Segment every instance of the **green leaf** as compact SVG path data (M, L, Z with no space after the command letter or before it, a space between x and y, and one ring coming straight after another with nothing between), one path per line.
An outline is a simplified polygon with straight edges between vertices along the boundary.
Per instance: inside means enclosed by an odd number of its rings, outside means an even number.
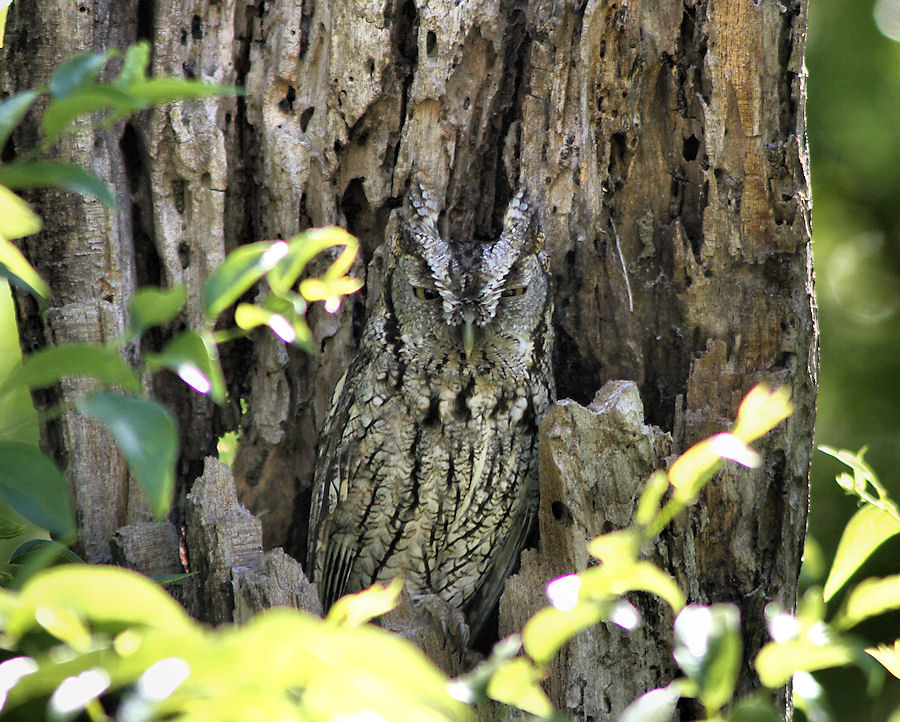
M895 677L900 678L900 639L896 639L893 645L884 644L880 644L876 647L868 648L864 651L876 660Z
M674 498L687 505L693 502L702 488L722 466L722 459L715 450L712 438L708 438L694 445L678 457L669 470L668 476L674 490Z
M562 646L570 640L577 633L603 620L605 615L605 605L588 602L580 602L574 607L564 611L551 607L543 608L530 618L523 629L522 636L524 649L533 660L539 664L548 663Z
M187 384L200 393L207 394L219 404L225 400L225 382L219 359L218 350L209 332L184 331L177 336L158 354L147 354L146 359L151 369L164 367L173 371Z
M129 302L131 324L132 332L137 335L151 327L164 324L175 318L184 306L186 299L186 291L183 286L179 285L169 289L162 289L154 287L145 287L137 291Z
M6 632L16 639L37 626L34 614L36 610L50 606L67 610L94 625L109 624L124 627L144 627L175 633L189 634L199 629L177 602L156 583L137 573L119 567L99 565L64 565L45 570L31 578L23 587L19 595L17 607L8 617Z
M396 578L388 585L375 584L363 591L358 593L345 595L333 604L327 615L327 622L340 625L358 626L388 612L396 606L398 598L403 586L401 578Z
M17 387L39 388L53 385L63 378L72 377L88 377L104 383L118 385L131 391L140 391L140 383L132 368L123 360L116 349L88 344L65 344L41 349L23 360L22 364L12 371L0 390L4 393Z
M263 241L242 246L228 254L224 262L204 283L202 295L205 310L209 317L215 318L234 303L283 258L289 249L284 241Z
M282 295L293 287L305 267L312 258L331 247L343 247L343 251L326 272L326 276L333 277L343 276L348 271L357 255L359 247L357 239L341 228L333 226L323 228L309 229L288 240L289 251L269 274L268 281L275 294Z
M503 663L495 670L488 683L487 695L496 701L516 707L539 717L546 717L554 712L553 706L540 685L544 675L525 657L516 657Z
M57 560L67 563L85 563L83 559L66 546L55 541L46 539L31 539L18 546L10 556L9 563L23 564L36 555L47 552Z
M784 722L784 716L776 711L770 702L759 694L750 697L746 697L735 703L729 710L725 719L729 722Z
M863 581L849 592L845 606L833 623L838 629L845 630L871 617L896 609L900 608L900 574L879 578L871 578Z
M653 689L643 694L627 706L618 718L618 722L669 722L672 718L681 695L678 684L673 683L665 687Z
M677 612L681 610L685 603L684 595L675 581L665 572L649 562L638 561L627 565L611 564L607 562L578 573L581 580L580 598L596 599L602 601L611 597L617 597L631 591L643 591L657 595L665 601Z
M5 99L0 105L0 151L4 148L11 134L15 128L22 120L35 101L39 94L37 90L28 90L13 95Z
M65 540L74 539L75 529L74 517L70 503L68 483L51 459L34 446L20 442L0 441L0 497L25 519L47 530L57 538Z
M659 511L660 503L669 487L669 482L666 473L662 471L656 471L651 476L644 487L635 512L634 523L640 526L648 526Z
M93 174L82 168L72 164L49 161L36 161L22 164L11 164L0 166L0 184L13 189L24 189L42 187L56 187L86 196L94 196L110 208L116 208L115 200L108 186Z
M260 325L265 325L284 342L295 344L308 350L315 350L312 341L312 334L303 316L295 313L281 314L255 304L240 303L235 310L235 323L241 328L248 331ZM269 297L275 300L284 300L278 297Z
M0 540L6 540L13 539L25 533L26 527L14 519L9 516L9 509L4 512L0 512Z
M99 112L110 113L112 119L122 118L149 105L113 87L100 85L93 85L75 90L64 98L53 102L47 108L42 119L42 127L48 142L53 142L66 132L71 132L73 123L77 118Z
M131 45L126 51L122 68L118 76L111 84L118 89L127 91L129 86L145 78L150 61L151 46L147 40L142 40Z
M0 186L0 240L18 238L36 233L41 230L42 224L40 218L35 214L24 200L5 187ZM4 256L0 256L0 261L10 264Z
M716 604L711 606L691 605L684 608L676 619L674 625L675 639L674 658L681 668L698 686L698 695L710 716L717 712L732 698L741 660L741 637L739 612L736 606L729 604Z
M900 523L885 511L867 503L857 511L846 525L840 539L833 564L824 587L824 598L827 603L834 595L880 545L900 532Z
M746 444L751 443L773 429L793 412L793 406L790 400L790 389L785 386L772 390L764 384L759 384L746 395L739 408L735 425L731 433Z
M183 100L188 100L215 96L234 95L240 92L238 87L203 83L198 81L169 76L165 76L130 83L126 89L128 95L147 105L158 105Z
M807 639L796 639L783 642L772 642L765 645L760 651L755 660L755 667L763 685L770 688L777 688L785 685L796 671L814 671L826 668L850 664L857 660L859 649L842 642L824 642L819 644Z
M161 519L165 517L171 503L174 486L174 468L178 453L178 440L176 423L171 414L159 402L130 396L99 393L78 399L77 406L82 413L99 421L109 428L136 478L140 481L156 518Z
M106 64L108 57L107 53L83 53L72 57L60 64L49 80L48 86L51 94L55 99L62 99L78 88L94 80Z

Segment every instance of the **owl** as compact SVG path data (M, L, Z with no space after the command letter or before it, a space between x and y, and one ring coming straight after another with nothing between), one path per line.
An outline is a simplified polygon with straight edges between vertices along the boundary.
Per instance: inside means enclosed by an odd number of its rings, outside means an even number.
M521 190L509 204L497 241L445 241L438 232L435 205L423 187L411 191L405 218L390 239L382 294L363 332L358 355L337 386L323 432L315 473L309 532L309 565L326 609L340 596L400 576L413 597L435 594L464 614L474 637L492 609L527 537L537 509L537 424L555 395L551 364L553 338L550 282L537 214Z

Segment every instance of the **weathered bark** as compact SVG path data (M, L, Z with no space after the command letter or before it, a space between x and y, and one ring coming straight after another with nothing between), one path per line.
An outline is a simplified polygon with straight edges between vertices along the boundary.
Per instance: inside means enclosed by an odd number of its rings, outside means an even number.
M75 50L122 45L139 36L154 40L154 71L245 85L245 97L176 104L92 137L86 124L60 151L92 167L112 183L125 211L117 217L94 202L51 193L35 196L48 230L23 244L55 292L47 316L19 299L26 347L64 340L109 338L122 330L125 302L137 284L184 282L193 299L180 324L197 320L199 283L228 249L251 240L288 236L306 227L338 223L360 237L369 292L350 299L334 317L314 308L309 316L321 353L313 358L262 333L224 352L235 408L220 410L182 388L173 377L157 379L153 390L178 412L184 435L179 481L186 492L243 397L249 410L241 419L242 443L235 470L242 501L263 521L265 548L282 545L302 560L306 506L317 440L334 384L352 357L379 272L379 248L411 179L424 182L443 209L442 230L456 236L489 236L513 192L523 184L540 203L556 289L558 340L556 370L559 394L586 405L606 380L631 378L638 386L648 422L671 434L675 453L730 424L741 397L758 381L791 386L797 413L761 444L766 466L755 471L728 468L711 484L689 516L661 538L660 559L678 574L693 601L733 601L742 609L746 659L740 689L755 685L749 661L766 637L761 610L772 599L793 607L806 520L817 363L811 269L803 59L807 0L774 3L745 0L514 2L507 0L408 0L317 2L311 0L119 2L13 4L2 87L15 90L45 81L53 64ZM69 416L44 436L71 472L83 545L92 559L108 558L107 542L118 526L145 518L125 469L101 435ZM580 560L544 559L545 541L527 557L555 574ZM622 522L605 517L578 519L587 534ZM560 705L586 715L587 702L560 693ZM543 508L542 535L562 523ZM22 133L11 151L29 147L29 133ZM163 341L160 333L142 340L150 348ZM574 444L571 459L586 458Z

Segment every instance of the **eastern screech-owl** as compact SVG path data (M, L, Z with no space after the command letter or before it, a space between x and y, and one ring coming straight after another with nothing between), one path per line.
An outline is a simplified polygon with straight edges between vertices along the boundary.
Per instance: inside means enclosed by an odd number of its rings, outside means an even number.
M537 507L537 424L555 394L552 373L552 298L538 217L521 190L508 205L500 237L494 242L446 241L437 233L437 213L424 188L410 192L408 215L390 241L382 295L364 331L358 355L338 385L326 423L316 467L311 514L308 562L326 608L340 596L401 575L411 596L436 594L464 613L475 635L497 600L528 535Z

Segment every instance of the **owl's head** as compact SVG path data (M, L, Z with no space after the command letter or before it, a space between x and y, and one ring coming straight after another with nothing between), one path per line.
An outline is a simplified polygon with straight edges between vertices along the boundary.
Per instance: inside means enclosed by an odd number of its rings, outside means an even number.
M518 357L525 363L532 356L535 333L549 321L549 278L542 248L543 240L536 211L527 203L524 190L520 191L508 205L499 239L487 242L474 240L448 241L440 236L436 226L437 213L427 192L419 186L409 194L409 218L399 226L390 243L390 272L384 289L385 300L393 311L401 339L416 353L448 357L458 352L464 360L473 362L498 356L508 360Z

